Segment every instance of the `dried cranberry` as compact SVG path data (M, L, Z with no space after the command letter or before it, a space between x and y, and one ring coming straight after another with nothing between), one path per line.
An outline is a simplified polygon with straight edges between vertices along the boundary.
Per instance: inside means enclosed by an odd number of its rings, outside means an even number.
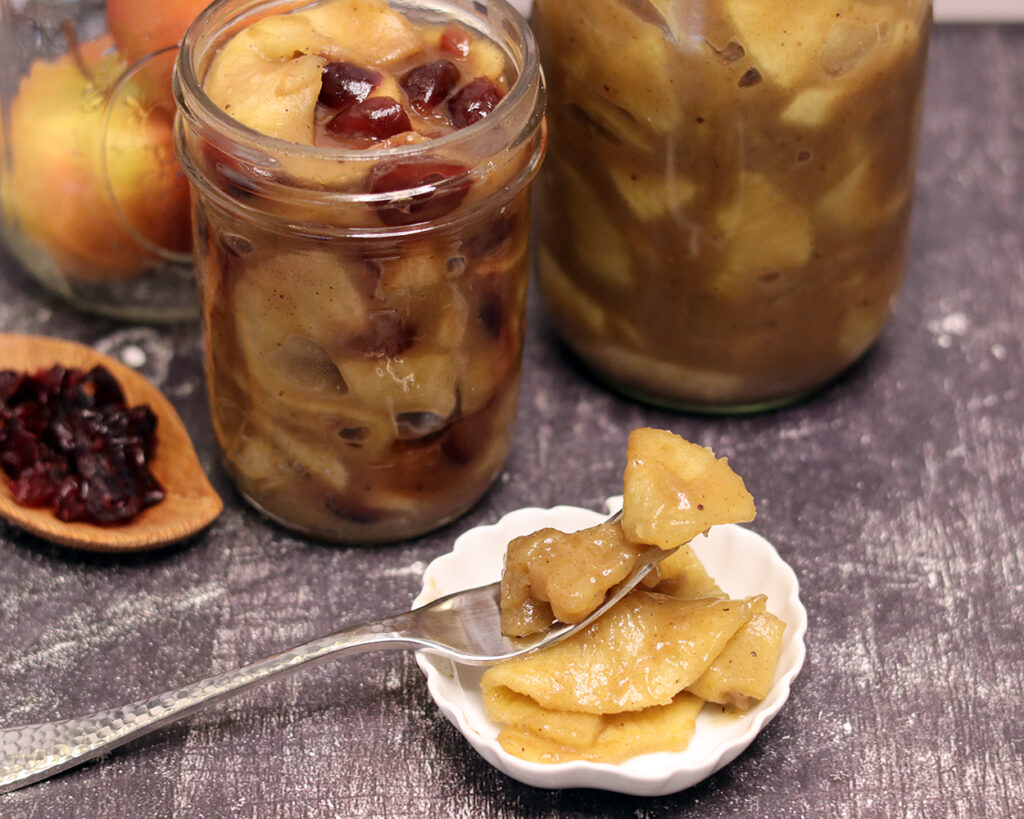
M19 400L18 396L24 394L23 391L27 389L31 389L28 378L24 373L20 373L10 370L0 371L0 402L5 403L10 400L16 402Z
M467 240L466 247L470 254L477 257L487 256L501 246L512 233L518 221L518 214L515 210L501 215L493 221L483 230Z
M81 372L70 372L58 364L48 370L37 373L35 377L36 387L34 398L40 404L44 405L58 399L65 390L70 394L81 378Z
M208 143L204 145L203 151L207 174L227 193L239 199L247 199L258 192L263 181L273 180L273 176L269 171L231 155L220 147Z
M147 462L155 447L156 417L148 407L127 408L119 383L105 368L97 367L86 373L58 366L17 381L5 376L0 381L7 396L0 400L0 464L8 475L14 500L25 505L55 505L57 517L67 521L86 520L102 523L123 521L164 497L164 491L148 469Z
M383 140L403 132L411 130L411 123L408 115L401 103L390 97L383 96L369 98L361 102L354 103L329 121L326 126L328 131L341 138Z
M439 43L441 50L452 55L460 58L464 58L468 56L470 51L471 41L469 33L464 30L454 26L449 26L442 32Z
M487 292L481 295L477 313L482 325L494 340L499 338L505 323L505 311L503 307L503 300L501 294L496 292Z
M412 69L400 78L400 85L406 92L413 108L422 113L426 113L445 100L456 86L460 78L460 73L455 64L448 60L440 60L422 64Z
M348 340L348 346L369 358L394 358L407 350L414 343L417 334L415 328L393 310L371 311L367 316L368 326L362 333Z
M67 522L83 520L89 520L89 515L84 501L81 494L81 480L74 476L68 476L59 484L56 500L58 518Z
M427 192L398 197L386 204L377 206L377 213L383 223L390 226L406 225L437 219L451 213L461 204L469 189L471 182L462 178L468 169L461 165L438 161L428 162L383 163L374 167L368 177L369 188L372 193L400 192L427 186L436 188Z
M358 524L371 524L377 522L386 515L386 511L355 499L332 492L325 497L325 508L339 518Z
M40 459L38 437L25 429L23 424L17 419L13 419L5 424L0 437L0 464L6 474L12 478L16 478L24 472L31 469Z
M15 502L22 506L31 507L49 506L56 496L56 487L50 477L49 470L42 462L38 461L23 471L9 483Z
M106 368L97 366L90 370L80 383L81 394L89 407L99 408L121 406L125 405L125 398L120 386L114 377Z
M488 77L478 77L466 85L452 96L448 103L448 108L454 126L459 129L469 126L488 116L494 109L503 97L504 93L493 80Z
M326 65L323 70L321 90L317 101L330 109L339 110L366 99L381 81L382 75L377 72L349 62L334 62Z
M500 407L499 394L492 397L484 407L473 413L463 416L453 423L442 445L442 451L449 460L459 465L467 465L493 444L494 437L495 415Z
M762 80L762 76L756 67L751 67L742 75L738 82L738 86L741 88L745 88L753 86L761 82Z

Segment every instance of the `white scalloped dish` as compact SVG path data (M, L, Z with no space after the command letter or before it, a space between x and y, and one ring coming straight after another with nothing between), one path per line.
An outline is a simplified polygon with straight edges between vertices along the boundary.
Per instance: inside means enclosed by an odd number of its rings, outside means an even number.
M799 599L797 577L768 541L743 527L731 525L713 528L707 537L699 537L691 544L709 572L730 597L767 594L767 608L787 623L774 682L767 697L743 715L723 716L706 709L699 715L695 734L686 751L655 753L634 757L616 765L579 761L551 764L529 763L506 752L497 741L498 728L485 714L480 693L482 669L459 665L433 655L418 652L417 661L427 677L428 690L440 709L484 759L509 776L528 785L544 788L586 787L649 797L674 793L696 784L736 758L781 708L804 661L807 614ZM495 524L470 529L456 540L452 551L433 560L425 571L422 591L413 603L418 606L449 593L500 579L506 545L513 538L548 526L570 532L602 522L606 515L578 507L561 506L549 509L525 508L510 512ZM621 496L608 501L609 511L621 507Z

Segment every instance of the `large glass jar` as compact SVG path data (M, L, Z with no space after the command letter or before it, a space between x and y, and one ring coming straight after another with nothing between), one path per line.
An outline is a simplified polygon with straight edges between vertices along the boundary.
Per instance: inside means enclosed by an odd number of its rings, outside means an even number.
M626 393L657 403L684 409L731 411L763 409L793 401L839 374L867 350L886 322L904 271L931 6L923 0L535 0L534 21L549 89L550 153L538 183L538 269L544 296L561 334L598 375Z
M246 499L274 519L309 536L344 542L382 542L411 537L450 521L477 501L499 472L508 452L517 403L528 269L529 185L544 154L544 94L533 36L521 15L501 1L484 6L468 0L403 0L390 4L410 20L439 25L454 21L498 55L509 91L488 117L468 127L425 142L353 149L297 144L248 129L216 106L203 87L216 54L240 27L301 6L279 0L234 0L213 6L201 16L184 40L175 78L179 110L178 149L193 186L196 255L205 335L207 380L214 427L226 466Z
M189 22L189 15L159 14L134 0L18 0L0 3L0 207L4 239L13 254L38 281L83 308L129 320L177 320L196 317L198 310L191 260L188 185L174 155L171 77L176 42ZM181 0L175 6L196 8L197 0Z

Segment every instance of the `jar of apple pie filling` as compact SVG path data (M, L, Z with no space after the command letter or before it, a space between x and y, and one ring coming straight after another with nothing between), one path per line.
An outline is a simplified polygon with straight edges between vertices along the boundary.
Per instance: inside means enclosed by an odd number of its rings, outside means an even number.
M207 383L215 433L228 470L246 499L278 522L313 537L351 543L393 541L426 532L455 518L478 500L499 472L508 452L517 401L528 267L529 185L544 155L544 93L534 41L524 19L503 1L484 5L465 0L330 0L315 4L261 0L229 0L208 8L186 35L176 69L177 150L192 184L196 255L204 323Z
M882 330L903 277L931 11L928 0L693 0L535 0L533 18L549 89L550 153L538 182L538 269L545 301L565 340L600 377L626 393L664 406L704 411L754 411L792 402L828 382L861 356Z

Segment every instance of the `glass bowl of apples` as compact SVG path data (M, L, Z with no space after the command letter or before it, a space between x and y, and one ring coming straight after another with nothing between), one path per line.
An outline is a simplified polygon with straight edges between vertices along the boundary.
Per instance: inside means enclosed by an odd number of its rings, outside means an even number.
M11 254L42 284L85 309L127 320L172 321L196 317L198 310L192 265L188 183L174 155L171 73L179 39L208 0L41 0L0 3L0 206L4 238Z

